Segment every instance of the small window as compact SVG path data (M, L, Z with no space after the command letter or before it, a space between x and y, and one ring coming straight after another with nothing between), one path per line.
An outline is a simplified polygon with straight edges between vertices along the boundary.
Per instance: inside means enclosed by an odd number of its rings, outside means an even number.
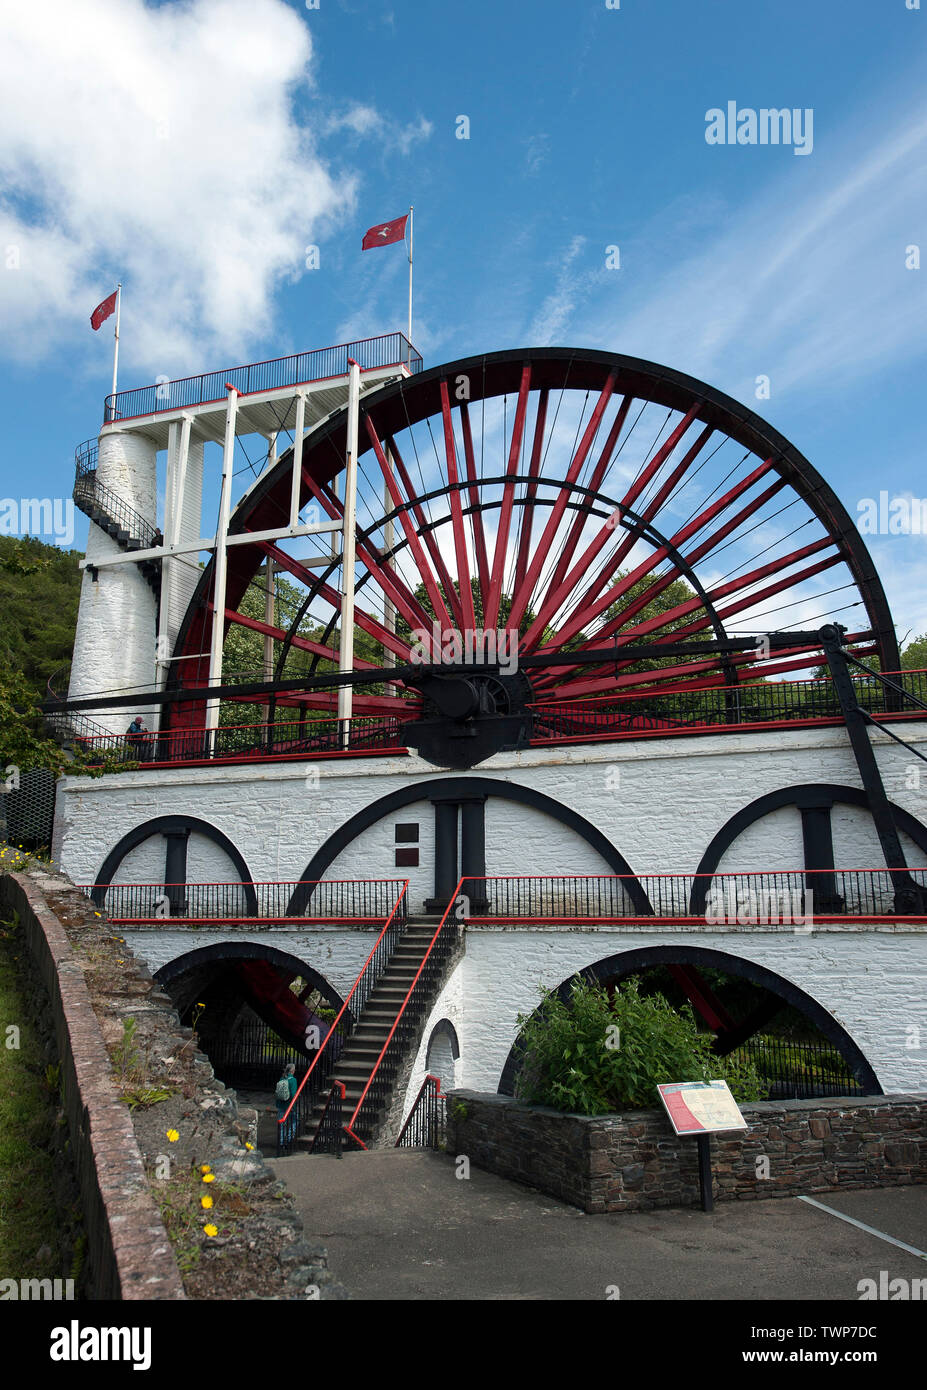
M397 848L395 851L395 863L396 867L417 867L419 864L419 850L417 846L413 848Z
M419 825L416 823L404 823L395 825L395 840L396 844L418 844L419 840Z

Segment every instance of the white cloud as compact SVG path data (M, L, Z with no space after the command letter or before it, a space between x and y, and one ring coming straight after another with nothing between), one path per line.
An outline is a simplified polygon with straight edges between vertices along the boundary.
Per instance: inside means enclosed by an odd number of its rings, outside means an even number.
M528 341L542 346L557 343L570 319L577 302L593 277L588 272L577 274L572 271L573 264L585 246L586 238L575 234L561 261L554 290L545 298L528 331Z
M65 346L90 344L89 313L120 279L125 283L122 350L125 360L176 376L217 352L224 358L239 355L271 327L272 296L277 283L303 273L306 245L320 241L333 221L353 208L354 181L333 178L313 149L313 132L294 116L293 99L311 92L312 39L301 17L280 0L200 0L151 8L136 0L44 0L43 5L6 6L0 60L0 179L0 311L9 327L4 340L9 356L29 360ZM3 269L9 246L18 247L19 269Z
M324 134L329 135L347 131L360 138L375 138L382 147L395 150L406 156L414 145L429 139L433 129L432 123L421 116L415 121L403 124L364 104L354 103L343 112L327 117L324 123Z
M921 236L927 205L927 107L886 114L878 127L858 119L831 149L820 144L805 163L815 175L800 183L790 167L740 210L717 211L712 229L703 229L696 254L678 254L664 227L672 221L672 209L662 211L659 222L623 250L622 310L592 315L584 330L624 352L671 364L751 401L755 376L768 374L775 398L785 390L818 389L824 381L843 385L897 363L909 362L923 351L923 296L921 272L905 269L905 249ZM747 158L761 159L778 151L744 150Z

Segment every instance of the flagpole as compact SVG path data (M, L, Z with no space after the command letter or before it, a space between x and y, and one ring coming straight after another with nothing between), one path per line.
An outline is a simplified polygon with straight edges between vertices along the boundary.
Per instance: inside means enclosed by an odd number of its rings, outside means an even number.
M114 348L113 381L112 389L113 401L113 418L115 418L115 398L117 390L118 357L119 343L120 314L121 304L121 282L118 282L117 289L115 327Z
M412 293L413 249L413 206L410 204L409 215L409 281L408 304L408 322L409 368L411 369L412 323Z

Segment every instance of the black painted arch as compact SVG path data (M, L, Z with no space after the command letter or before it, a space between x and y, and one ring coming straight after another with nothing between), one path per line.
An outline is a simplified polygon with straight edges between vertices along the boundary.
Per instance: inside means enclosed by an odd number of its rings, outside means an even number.
M302 959L265 943L237 941L215 943L186 952L160 967L153 976L163 987L199 966L231 960L263 960L285 971L292 970L312 984L339 1011L345 1001L325 977Z
M818 1001L787 979L752 961L720 951L701 947L675 945L636 949L612 955L578 971L563 981L554 993L562 1000L568 1000L573 982L579 978L593 982L620 979L661 964L688 964L712 968L747 979L777 995L800 1011L814 1023L846 1060L865 1094L885 1094L872 1067L852 1037ZM520 1040L516 1039L506 1061L497 1089L499 1094L513 1095L516 1077L520 1067Z
M715 872L725 852L743 832L760 819L783 807L817 806L827 802L849 804L869 811L868 797L863 790L838 784L806 783L777 789L758 798L734 814L715 835L702 856L696 872L707 876ZM927 855L927 828L911 814L894 803L890 803L892 814L898 829L907 835ZM703 878L693 885L690 909L691 915L700 916L705 913L709 881Z
M199 834L210 840L225 852L234 864L245 892L245 899L250 915L258 917L258 905L252 877L244 858L230 839L210 823L195 817L182 814L156 817L141 824L125 835L108 854L98 874L91 898L98 907L104 906L106 889L112 882L113 876L126 856L146 840L157 834L179 833L186 832Z
M639 915L653 916L653 908L646 893L625 859L603 833L578 813L531 787L510 781L479 776L439 778L415 783L392 792L363 808L340 827L314 855L301 876L301 881L291 898L287 908L288 916L303 916L315 882L320 880L337 857L357 836L391 812L413 803L437 797L448 800L466 799L480 796L495 797L527 805L550 816L574 831L598 852L614 873L627 876L626 889Z

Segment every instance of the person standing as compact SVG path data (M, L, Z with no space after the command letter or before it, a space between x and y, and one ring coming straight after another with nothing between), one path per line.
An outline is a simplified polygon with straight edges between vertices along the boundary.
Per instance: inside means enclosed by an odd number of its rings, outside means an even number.
M295 1063L287 1063L275 1090L278 1127L297 1092L297 1083L295 1075ZM279 1136L279 1144L289 1144L295 1139L296 1135L297 1112L295 1107L291 1112L285 1126L281 1126Z

